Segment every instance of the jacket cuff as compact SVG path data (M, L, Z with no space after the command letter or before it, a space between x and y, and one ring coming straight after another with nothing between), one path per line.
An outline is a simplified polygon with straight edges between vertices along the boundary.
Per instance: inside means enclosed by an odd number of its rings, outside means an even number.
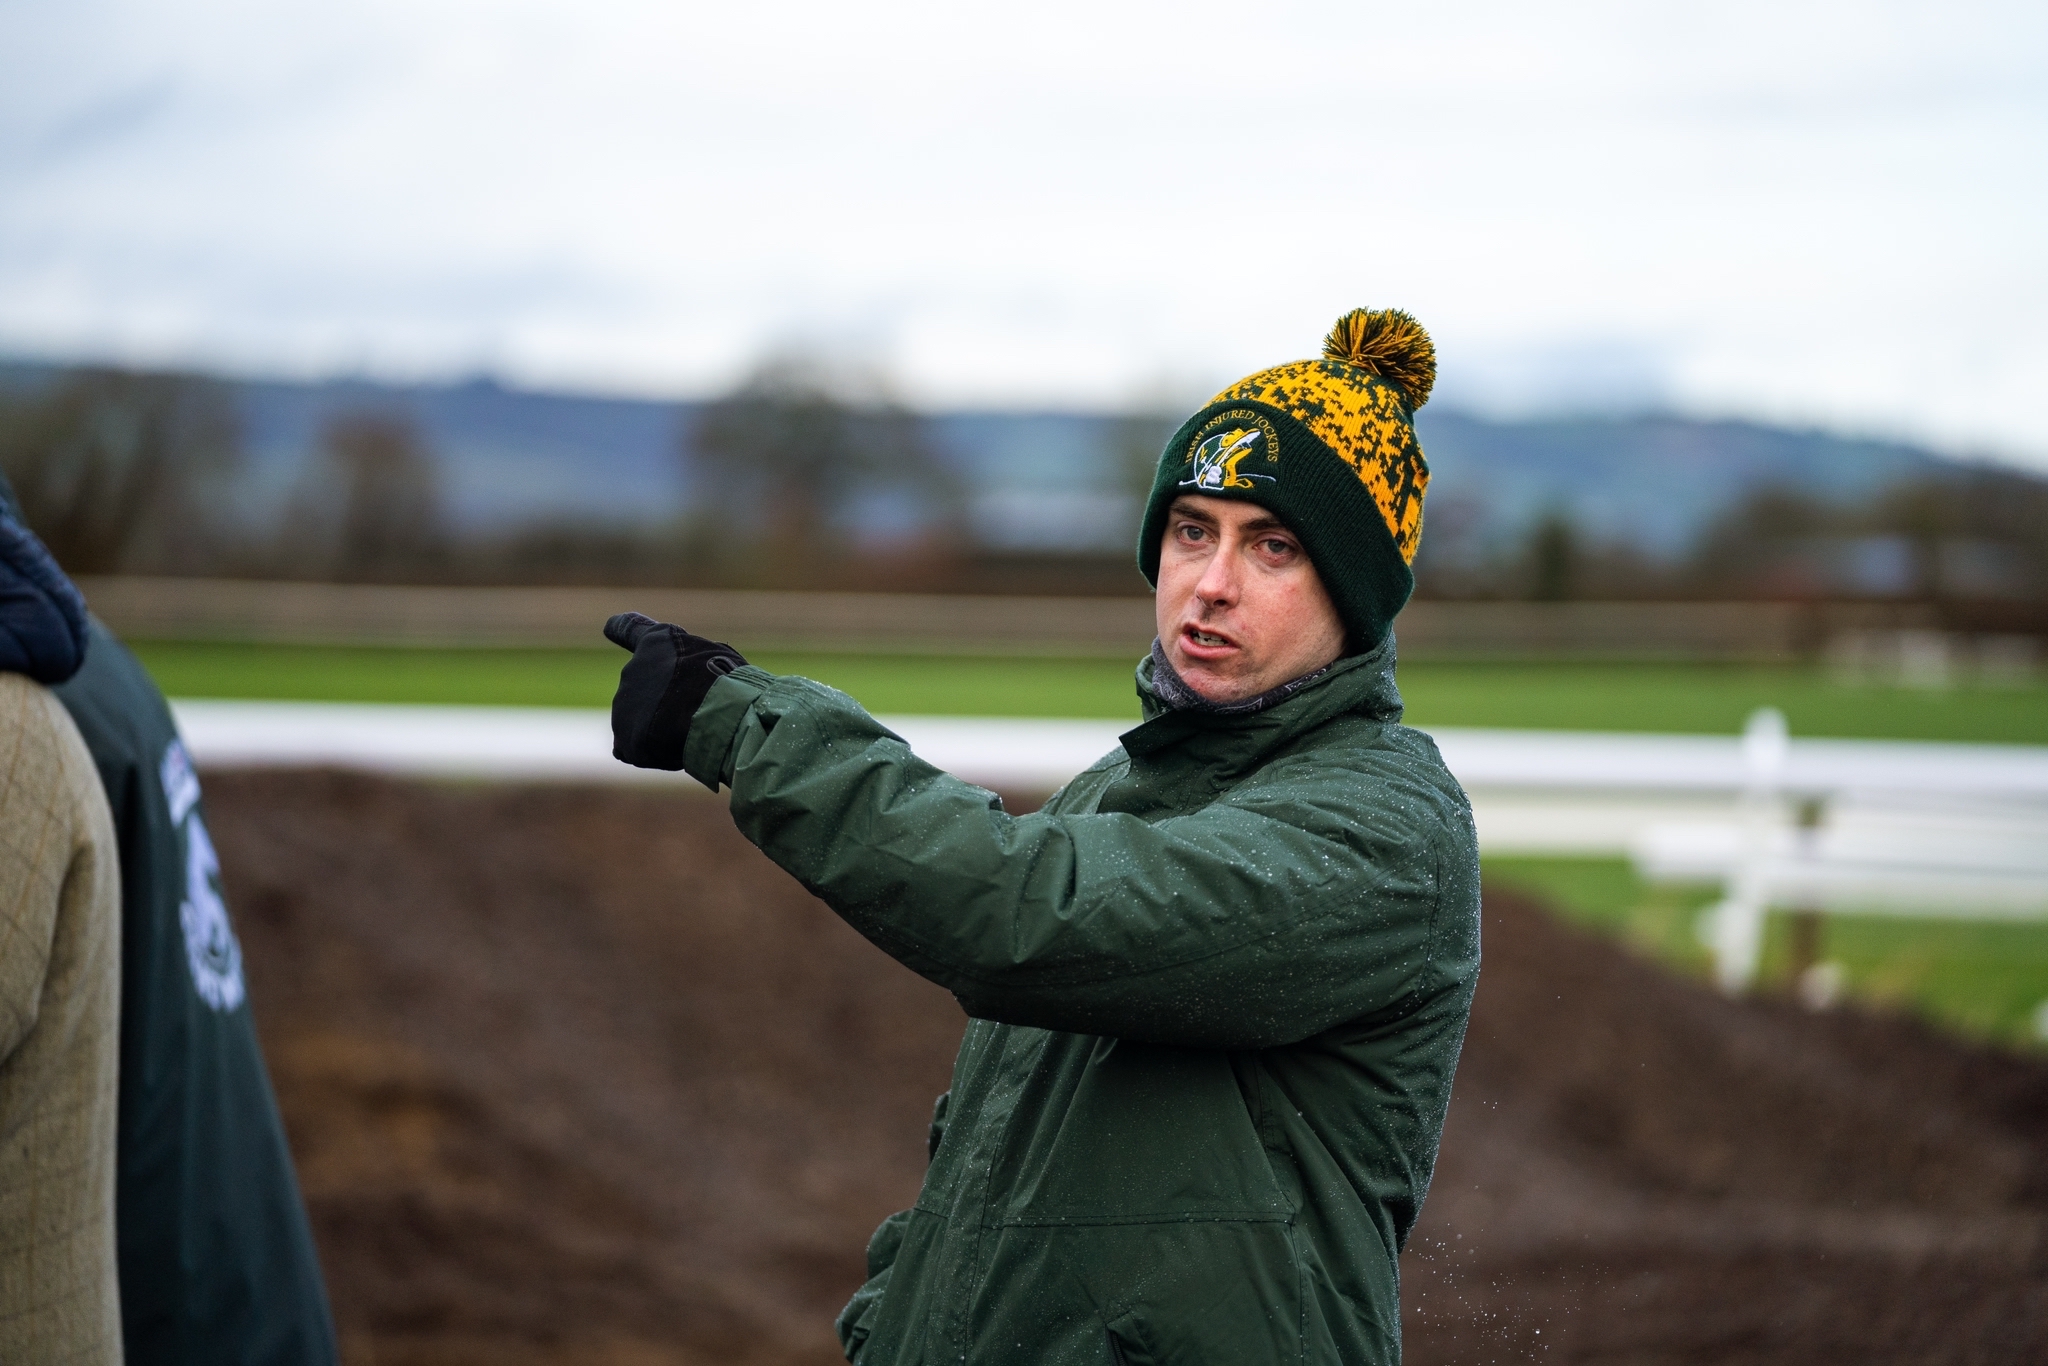
M714 682L690 724L684 747L684 770L714 792L730 782L734 765L733 752L735 737L752 706L776 676L749 664Z

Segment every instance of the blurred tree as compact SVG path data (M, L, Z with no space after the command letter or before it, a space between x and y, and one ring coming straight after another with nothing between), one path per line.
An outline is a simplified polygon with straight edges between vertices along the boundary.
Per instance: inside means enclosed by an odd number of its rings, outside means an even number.
M1976 596L1991 588L1999 595L2048 599L2048 480L2013 471L1967 466L1946 477L1913 481L1893 486L1874 500L1861 519L1867 527L1905 537L1913 547L1917 595L1930 599ZM1959 562L1971 551L1991 554L2004 563L1995 585L1980 576L1959 574Z
M1764 591L1775 582L1781 596L1788 590L1785 566L1787 549L1840 531L1841 513L1805 491L1788 486L1768 485L1758 488L1715 519L1703 530L1690 555L1690 575L1700 591L1710 597L1741 597ZM1810 587L1800 596L1810 596L1821 590Z
M1529 565L1529 597L1536 601L1564 601L1574 597L1578 586L1580 556L1577 533L1570 519L1564 513L1552 511L1541 518L1530 534L1528 557Z
M752 557L751 576L781 586L819 586L828 566L844 559L860 529L861 514L893 501L899 521L943 538L958 531L963 501L958 479L934 455L922 418L874 391L848 397L849 382L802 358L783 358L764 365L729 395L706 406L682 442L686 471L704 505L696 517L695 539L707 556L727 561Z
M430 580L439 576L449 558L450 540L434 461L411 422L401 415L365 411L340 414L326 422L322 436L321 490L310 510L312 521L325 523L331 573L339 581ZM298 520L304 529L306 512Z
M230 397L221 384L190 377L90 369L72 373L46 389L0 400L0 466L14 487L28 521L70 573L91 575L127 571L194 573L216 568L228 538L221 509L220 484L240 467L239 431Z
M1910 546L1912 562L1910 596L1929 602L1945 597L1942 568L1944 542L1957 538L1964 529L1962 492L1949 480L1917 480L1892 487L1879 496L1861 520L1871 527L1902 536Z
M1961 467L1889 485L1859 504L1828 504L1805 492L1782 487L1760 488L1714 521L1702 535L1689 560L1695 590L1719 596L1807 597L1893 597L1923 600L2048 597L2048 481L2014 471Z

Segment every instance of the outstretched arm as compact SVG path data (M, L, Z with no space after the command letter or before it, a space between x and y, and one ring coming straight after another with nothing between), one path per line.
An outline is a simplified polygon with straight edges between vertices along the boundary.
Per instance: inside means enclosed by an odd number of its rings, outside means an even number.
M1356 801L1360 784L1405 782L1399 773L1333 769L1327 762L1281 761L1204 810L1151 823L1127 814L1009 816L989 793L929 766L847 697L814 683L745 667L712 685L688 731L684 766L707 785L729 784L733 817L744 834L887 953L953 992L972 1015L1006 1022L1179 1045L1249 1048L1283 1045L1446 985L1433 960L1440 882L1436 851L1445 822L1428 816L1442 795L1417 786L1406 801Z

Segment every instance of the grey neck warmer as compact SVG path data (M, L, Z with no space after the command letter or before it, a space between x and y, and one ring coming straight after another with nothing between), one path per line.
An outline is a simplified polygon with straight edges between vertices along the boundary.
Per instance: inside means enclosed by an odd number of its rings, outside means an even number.
M1152 687L1159 700L1171 709L1221 716L1245 715L1260 712L1286 699L1327 672L1333 666L1328 665L1253 697L1230 703L1215 703L1204 698L1185 683L1169 663L1160 640L1155 637L1151 653L1153 666Z

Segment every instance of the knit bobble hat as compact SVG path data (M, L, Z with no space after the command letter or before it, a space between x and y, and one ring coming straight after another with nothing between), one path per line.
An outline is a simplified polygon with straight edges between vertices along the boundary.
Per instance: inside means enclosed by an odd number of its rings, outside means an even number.
M1405 311L1356 309L1340 317L1324 342L1322 358L1292 362L1259 372L1225 389L1184 423L1165 446L1146 508L1138 546L1139 567L1156 588L1167 513L1176 498L1187 495L1242 499L1269 509L1298 536L1347 628L1352 652L1368 650L1382 641L1413 590L1412 562L1420 541L1423 499L1429 472L1413 428L1413 413L1426 402L1436 376L1435 352L1426 331Z

